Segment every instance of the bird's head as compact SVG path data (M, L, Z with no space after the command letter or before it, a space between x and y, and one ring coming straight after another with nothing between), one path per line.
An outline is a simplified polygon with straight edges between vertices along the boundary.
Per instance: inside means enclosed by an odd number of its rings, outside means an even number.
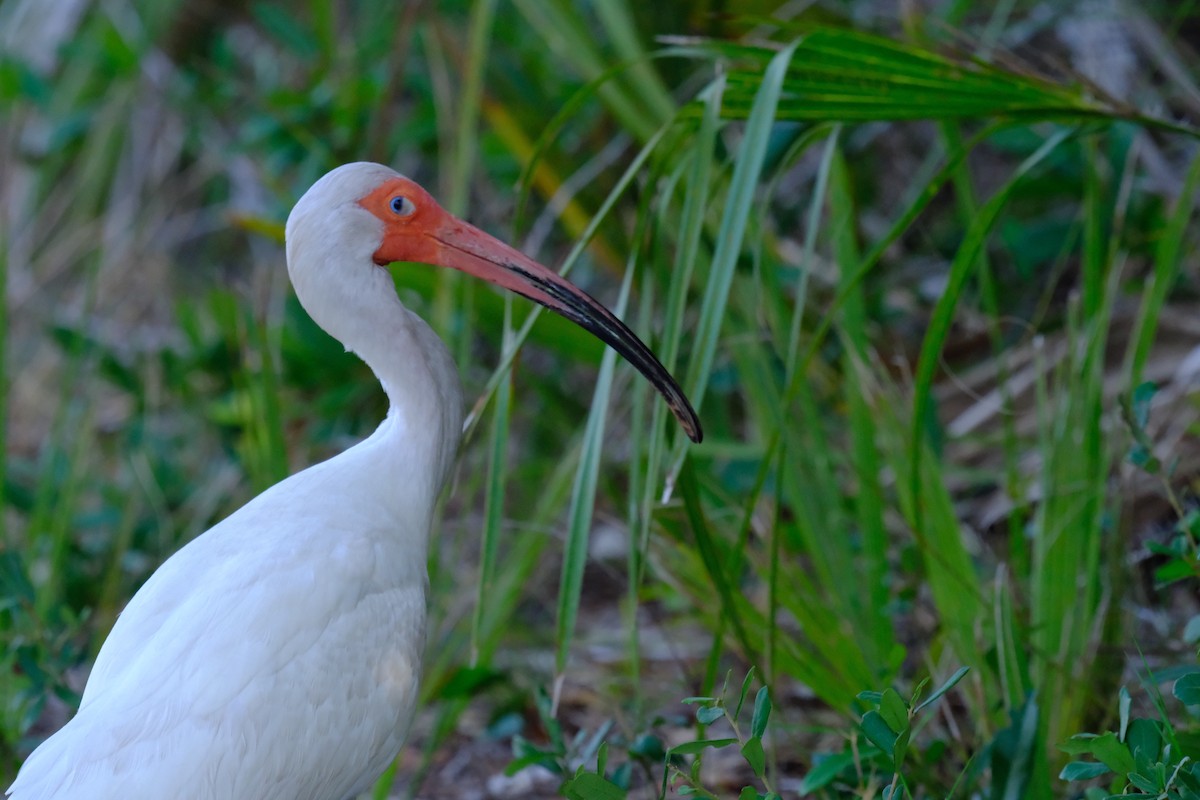
M649 349L629 328L597 301L553 271L443 209L419 184L379 164L355 163L336 168L316 182L295 206L287 222L288 259L292 280L303 303L313 313L313 305L335 301L316 297L327 290L327 277L319 274L342 265L359 272L371 268L377 275L340 276L345 280L362 282L365 292L378 293L382 274L390 285L390 277L379 268L394 262L413 262L456 269L527 297L583 327L625 357L659 390L689 437L698 442L702 435L699 420L678 384Z

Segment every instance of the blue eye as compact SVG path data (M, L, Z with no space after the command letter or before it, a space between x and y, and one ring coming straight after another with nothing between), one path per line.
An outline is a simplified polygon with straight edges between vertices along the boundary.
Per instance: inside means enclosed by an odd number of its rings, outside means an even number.
M392 212L400 216L408 216L415 212L415 205L407 197L401 196L391 198L390 205Z

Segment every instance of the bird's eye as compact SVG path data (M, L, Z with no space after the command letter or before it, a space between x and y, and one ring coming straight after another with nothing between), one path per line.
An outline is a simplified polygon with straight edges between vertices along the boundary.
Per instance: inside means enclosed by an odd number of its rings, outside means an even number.
M407 197L401 196L396 196L391 199L390 204L390 208L392 212L400 216L409 216L416 210L414 204Z

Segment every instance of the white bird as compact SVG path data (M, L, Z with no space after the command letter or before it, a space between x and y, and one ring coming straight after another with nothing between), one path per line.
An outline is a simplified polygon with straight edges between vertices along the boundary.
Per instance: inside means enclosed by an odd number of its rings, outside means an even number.
M314 184L291 211L286 228L287 267L299 300L315 321L371 366L391 401L387 417L370 437L345 452L278 483L170 557L128 603L98 655L76 716L28 757L7 795L16 800L348 800L366 790L398 754L413 714L424 642L427 547L434 506L454 462L462 425L462 396L452 358L428 325L399 302L385 265L397 260L456 268L526 296L584 327L624 355L658 387L692 439L701 439L699 421L677 384L643 343L603 306L545 267L444 211L420 186L384 166L357 162L334 169Z

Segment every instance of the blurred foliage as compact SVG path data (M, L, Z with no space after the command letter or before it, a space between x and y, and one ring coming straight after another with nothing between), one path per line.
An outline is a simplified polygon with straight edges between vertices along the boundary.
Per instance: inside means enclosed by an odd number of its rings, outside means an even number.
M1 269L7 292L3 547L0 551L0 775L65 719L118 609L165 557L268 485L360 439L386 411L371 373L308 320L287 287L279 238L290 203L323 172L344 160L382 160L427 185L452 210L508 238L617 307L682 379L705 422L706 442L690 447L646 385L570 323L419 264L396 267L397 292L448 341L462 371L473 418L430 566L433 621L426 670L427 705L402 766L383 778L374 795L436 785L438 749L466 729L465 708L489 708L488 735L512 741L514 766L543 765L568 797L617 797L638 786L685 794L1049 797L1072 791L1180 792L1190 779L1197 723L1187 712L1194 640L1182 632L1197 572L1195 355L1197 135L1196 17L1190 5L791 3L384 2L6 0L0 7ZM1148 660L1152 715L1104 704ZM729 668L758 676L762 708L720 685ZM603 696L583 712L563 699L583 685ZM943 686L922 702L924 675Z

